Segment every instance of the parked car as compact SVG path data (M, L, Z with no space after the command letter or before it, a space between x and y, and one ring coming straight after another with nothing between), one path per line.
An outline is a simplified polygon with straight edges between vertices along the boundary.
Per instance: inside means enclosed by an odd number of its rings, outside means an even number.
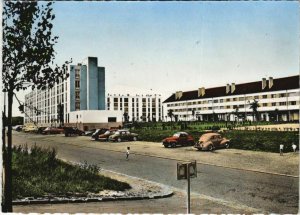
M45 128L42 132L42 134L49 134L47 135L52 134L60 134L64 133L64 129L62 128L49 127Z
M104 134L100 134L98 138L101 140L105 140L108 141L109 140L109 136L113 135L117 130L115 129L110 129L112 130L107 130Z
M230 144L230 140L222 137L219 133L206 133L201 136L198 142L193 146L199 150L206 150L211 151L218 148L229 148Z
M173 148L177 146L177 145L184 146L192 146L196 143L194 143L194 138L189 134L185 132L177 132L171 137L170 137L163 139L162 143L167 149L167 147L171 147Z
M66 137L71 136L77 135L81 136L84 135L84 131L82 131L75 127L64 127L64 132Z
M38 127L36 125L32 124L24 126L22 130L25 132L37 132L38 131Z
M109 141L116 141L120 142L124 140L131 141L136 141L138 138L138 134L129 132L128 130L117 130L113 135L109 136Z
M38 134L42 134L42 132L48 127L39 127L37 131Z
M99 129L98 129L93 133L91 138L97 140L99 139L99 135L102 134L103 134L109 129L103 128Z
M96 130L97 129L90 129L92 130L85 131L85 136L92 136L93 134Z
M20 131L22 130L23 126L24 125L15 125L17 126L13 126L12 129L19 132Z

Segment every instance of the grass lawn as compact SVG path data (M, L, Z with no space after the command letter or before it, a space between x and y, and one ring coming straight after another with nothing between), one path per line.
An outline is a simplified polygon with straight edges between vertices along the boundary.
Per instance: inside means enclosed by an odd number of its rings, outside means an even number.
M83 164L82 166L68 164L56 158L56 151L53 149L43 149L35 146L29 150L25 147L20 146L13 148L12 170L13 186L13 199L25 197L41 197L50 195L55 196L87 196L88 193L97 193L103 190L111 190L122 191L131 188L129 184L99 175L100 168L94 165Z

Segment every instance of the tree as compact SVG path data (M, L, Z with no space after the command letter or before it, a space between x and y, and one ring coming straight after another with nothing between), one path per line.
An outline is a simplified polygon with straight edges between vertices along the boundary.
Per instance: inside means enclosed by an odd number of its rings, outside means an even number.
M129 117L127 112L124 112L123 116L124 118L124 122L128 122Z
M173 110L171 109L169 109L167 114L168 116L169 117L170 117L172 123L173 115L174 117Z
M37 1L28 2L24 1L3 1L3 39L2 43L3 65L2 75L3 87L3 92L7 93L8 102L8 106L7 127L8 125L7 142L3 150L5 176L4 181L4 195L2 209L3 212L12 212L12 182L11 173L12 167L11 163L12 159L12 123L11 125L12 113L13 97L16 91L25 90L29 88L33 89L41 89L52 88L57 83L68 77L67 71L67 67L70 62L67 61L60 67L54 64L55 55L54 46L57 43L58 37L52 35L52 22L55 17L52 11L52 2L37 3Z
M233 113L235 116L235 120L236 122L239 118L239 108L237 105L234 109Z
M251 102L250 105L250 109L252 109L253 113L253 118L255 115L255 120L258 121L259 119L258 107L259 109L260 105L259 105L257 100L253 100L252 104Z
M193 121L195 118L195 109L192 109L192 111Z

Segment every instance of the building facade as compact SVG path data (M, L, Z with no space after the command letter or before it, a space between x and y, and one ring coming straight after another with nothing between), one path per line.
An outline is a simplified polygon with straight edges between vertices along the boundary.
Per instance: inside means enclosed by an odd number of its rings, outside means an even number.
M157 94L138 94L134 95L126 94L125 95L119 94L107 94L107 101L106 106L108 111L109 110L122 111L123 115L123 121L126 121L124 117L124 113L128 115L128 121L162 121L162 102L161 95Z
M179 91L173 94L163 102L164 104L164 115L166 119L170 121L171 119L167 114L171 112L177 120L188 121L192 120L207 121L213 121L220 120L224 121L249 120L255 120L255 119L267 121L299 121L299 103L300 99L299 92L299 75L275 79L271 77L267 80L265 77L261 81L239 84L234 83L212 88L205 89L203 86L197 90L185 92ZM259 107L257 108L258 114L254 114L253 109L250 108L253 104L255 100Z
M120 125L122 113L120 111L109 112L105 111L105 67L98 67L98 59L95 57L87 57L83 62L76 65L69 65L68 70L69 78L56 84L52 89L46 90L35 90L26 95L25 98L24 113L25 111L24 123L34 122L42 126L56 126L64 124L67 125L80 125L80 129L87 128L84 124L89 124L89 127L93 127L93 123L95 128L97 125L94 119L98 119L99 123L108 123L110 120L113 127ZM81 115L86 117L80 119ZM103 119L102 115L105 116Z

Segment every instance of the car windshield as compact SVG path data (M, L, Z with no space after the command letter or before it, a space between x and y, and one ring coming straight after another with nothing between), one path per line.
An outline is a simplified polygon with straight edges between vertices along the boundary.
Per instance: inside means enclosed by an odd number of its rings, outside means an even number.
M175 137L179 137L180 135L180 133L176 133L172 136Z
M116 132L114 133L118 135L121 133L118 131Z
M107 131L103 134L110 134L112 132L109 131Z

